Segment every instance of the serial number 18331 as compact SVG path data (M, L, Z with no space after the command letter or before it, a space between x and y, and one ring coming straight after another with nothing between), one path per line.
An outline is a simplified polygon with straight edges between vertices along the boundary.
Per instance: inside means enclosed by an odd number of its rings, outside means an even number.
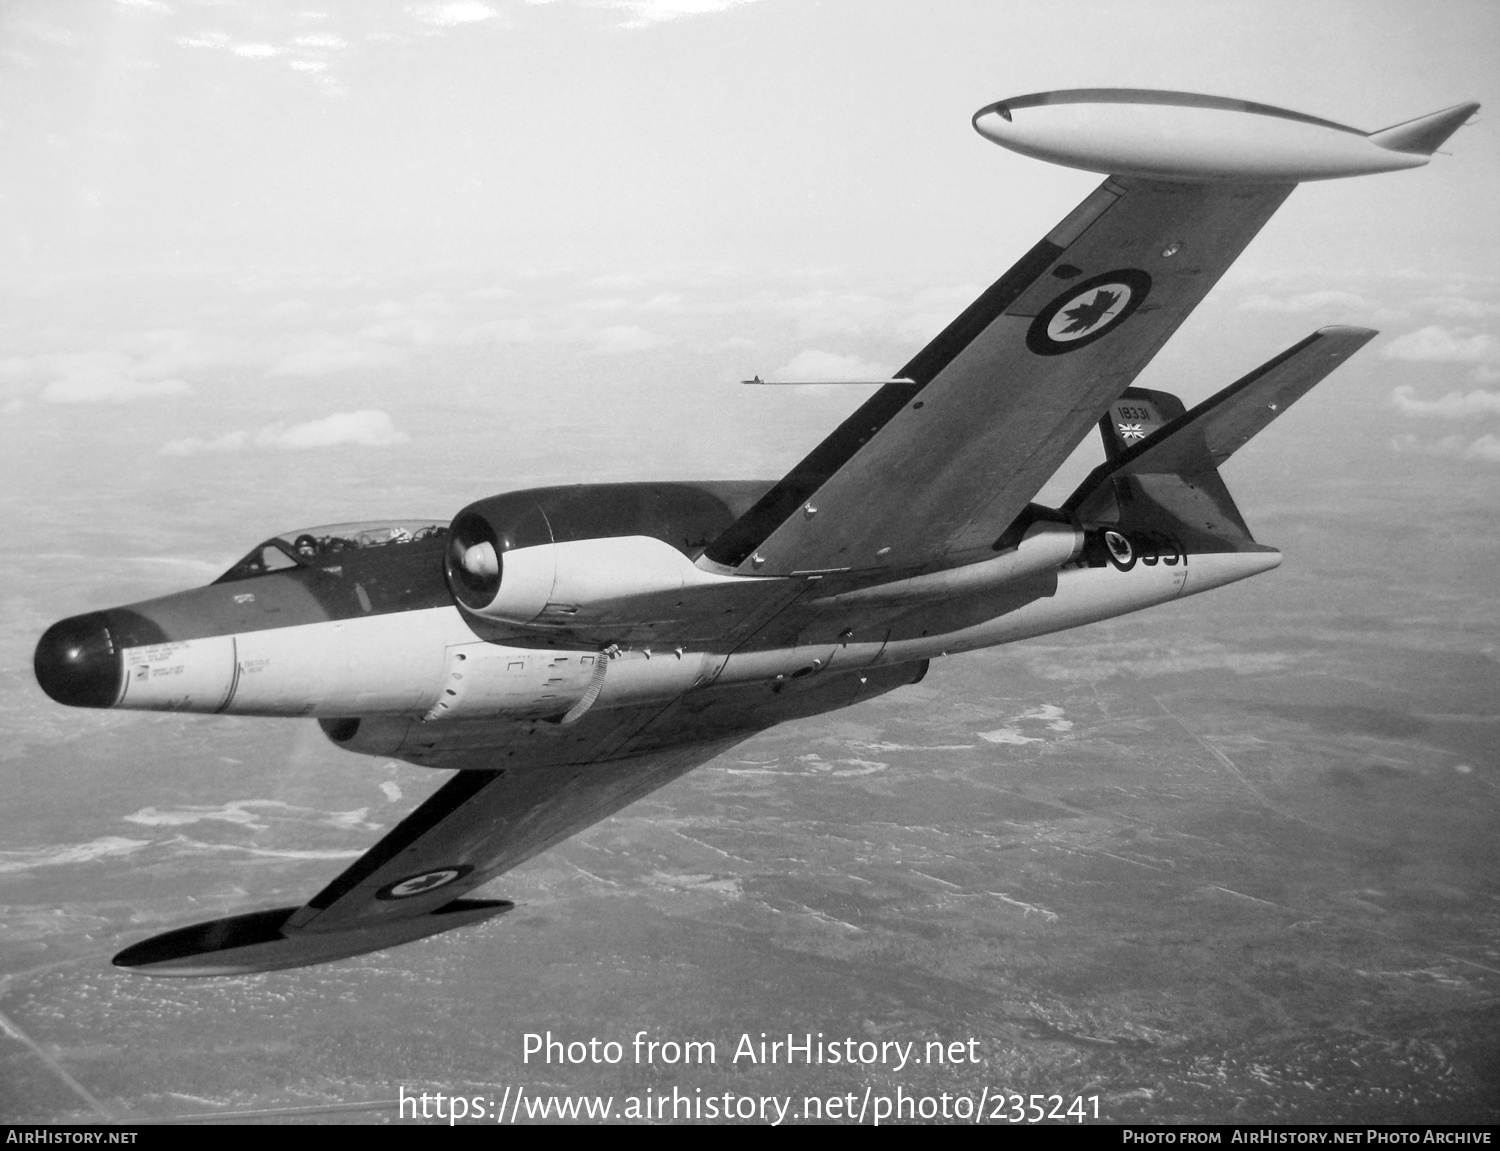
M1120 418L1126 420L1155 422L1157 418L1156 414L1150 407L1136 406L1121 404L1116 407Z
M1001 1093L991 1100L988 1118L992 1122L1029 1123L1072 1120L1078 1122L1099 1118L1099 1096L1076 1097L1070 1102L1060 1095Z

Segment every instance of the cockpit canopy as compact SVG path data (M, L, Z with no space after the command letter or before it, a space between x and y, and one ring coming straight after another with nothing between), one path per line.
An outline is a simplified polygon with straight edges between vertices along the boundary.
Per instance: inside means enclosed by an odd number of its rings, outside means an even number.
M398 549L427 541L438 541L448 533L448 523L422 520L372 521L331 525L295 530L270 538L253 549L214 582L230 582L301 567L324 569L341 565L347 554L372 549Z

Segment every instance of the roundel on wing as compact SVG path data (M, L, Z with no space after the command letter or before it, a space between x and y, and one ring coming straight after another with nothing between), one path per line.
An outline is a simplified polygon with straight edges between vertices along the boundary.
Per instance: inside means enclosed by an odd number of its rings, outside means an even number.
M408 877L385 886L376 893L376 897L383 900L390 900L414 897L448 885L470 873L474 868L469 865L458 866L436 869Z
M1053 300L1036 316L1027 333L1027 347L1038 355L1055 355L1079 349L1102 337L1121 324L1143 303L1151 288L1151 278L1146 272L1136 269L1121 269L1096 276L1071 287Z

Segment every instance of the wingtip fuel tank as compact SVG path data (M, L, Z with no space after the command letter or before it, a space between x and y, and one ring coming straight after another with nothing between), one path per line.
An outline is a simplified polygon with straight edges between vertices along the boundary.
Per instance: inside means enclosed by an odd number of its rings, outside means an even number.
M1433 152L1480 107L1467 102L1372 133L1289 110L1242 100L1172 91L1125 89L1077 89L1028 94L1000 101L978 110L972 122L982 136L1014 152L1057 164L1107 174L1196 182L1293 183L1399 170L1425 165Z

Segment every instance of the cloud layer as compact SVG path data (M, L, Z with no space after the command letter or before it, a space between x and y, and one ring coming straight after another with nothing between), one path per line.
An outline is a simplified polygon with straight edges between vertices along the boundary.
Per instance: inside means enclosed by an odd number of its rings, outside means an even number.
M381 447L406 442L411 437L396 429L390 416L383 411L362 410L348 413L335 413L325 418L295 425L270 425L254 431L236 430L211 439L186 438L169 442L160 449L163 454L179 456L238 451L254 448L296 451L347 445Z
M574 0L582 6L624 13L627 18L622 26L629 28L642 28L686 17L712 14L726 11L753 3L758 0ZM558 3L560 0L526 0L529 6L543 6ZM444 7L457 7L461 5L440 5Z
M1402 434L1392 438L1391 448L1398 453L1415 453L1490 464L1500 464L1500 437L1493 433L1487 433L1473 440L1457 435L1451 435L1435 442L1426 442L1411 434Z
M1500 415L1500 392L1476 389L1466 393L1450 392L1435 400L1416 399L1414 387L1402 384L1393 390L1391 398L1396 407L1405 414L1450 419L1467 419L1489 415Z
M52 403L115 403L150 398L185 395L193 391L186 382L178 379L152 380L141 380L116 372L95 369L74 373L52 381L43 388L40 398Z
M1399 337L1386 346L1382 355L1389 359L1413 362L1481 363L1500 361L1500 341L1490 334L1450 329L1435 325L1430 325Z
M889 378L889 371L856 355L841 355L813 349L801 351L774 374L773 379L818 381L859 380L875 380Z
M497 19L500 14L493 8L476 0L449 0L449 2L423 4L410 7L406 10L420 22L442 28L453 28Z
M212 341L182 331L150 331L119 340L118 346L82 352L66 351L29 356L13 355L0 361L0 380L13 392L32 392L44 402L67 404L115 403L191 394L193 387L182 377L201 365Z

